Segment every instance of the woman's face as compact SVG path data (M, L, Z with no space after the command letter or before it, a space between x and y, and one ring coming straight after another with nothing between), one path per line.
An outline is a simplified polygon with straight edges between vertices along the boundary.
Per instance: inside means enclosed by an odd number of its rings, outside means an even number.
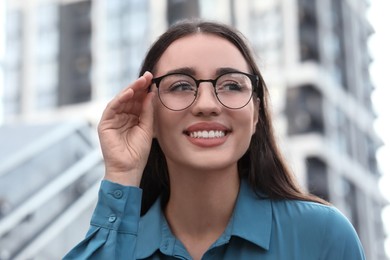
M238 109L229 109L225 107L217 100L212 83L203 81L199 86L197 100L189 107L180 111L174 111L167 109L157 98L155 105L155 135L165 155L169 170L176 169L189 169L206 171L211 170L236 170L238 161L248 149L251 137L255 130L258 114L258 104L251 100L245 107ZM156 65L154 77L159 77L174 71L183 71L190 72L195 79L214 79L219 76L222 70L230 69L251 74L249 66L239 50L230 42L220 37L209 34L203 34L199 33L176 40L165 51ZM207 133L207 138L203 133Z

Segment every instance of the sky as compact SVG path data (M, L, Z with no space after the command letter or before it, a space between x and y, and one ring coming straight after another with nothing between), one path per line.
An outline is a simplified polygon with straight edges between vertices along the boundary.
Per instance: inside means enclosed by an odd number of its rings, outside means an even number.
M375 87L372 97L373 105L378 117L375 123L374 127L384 144L377 152L377 157L380 170L383 174L379 184L381 190L385 198L390 202L390 128L388 111L390 111L390 92L389 81L387 77L389 73L390 53L390 35L388 26L390 23L390 17L388 12L390 9L390 0L371 0L371 6L368 14L368 18L376 32L371 37L369 41L369 47L373 60L370 68L371 78ZM382 217L387 235L385 246L387 255L390 256L390 206L387 206L383 211Z
M375 32L371 37L369 41L369 47L373 60L370 69L371 76L375 89L372 95L372 99L375 112L378 116L374 126L376 131L384 144L378 151L377 156L380 170L383 174L379 184L380 189L387 200L390 201L390 127L388 111L390 111L390 90L389 81L387 77L389 73L390 64L390 35L388 26L390 23L390 16L388 12L390 9L390 0L371 0L370 8L367 14ZM382 218L385 225L385 232L387 233L386 248L387 255L390 257L390 205L383 210ZM5 1L0 0L0 67L4 51L4 39L2 33L3 32ZM2 99L3 91L3 76L0 68L0 100ZM2 116L3 112L0 101L0 125L3 120Z
M4 26L4 21L5 17L4 13L5 7L5 1L1 0L0 1L0 126L3 120L3 115L2 102L1 102L3 94L3 76L1 66L2 68L2 62L4 54L4 34L3 36L4 29L3 24Z

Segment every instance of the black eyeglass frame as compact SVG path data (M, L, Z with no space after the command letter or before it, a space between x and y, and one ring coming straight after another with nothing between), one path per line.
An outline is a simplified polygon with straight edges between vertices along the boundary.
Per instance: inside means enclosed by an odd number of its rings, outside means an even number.
M258 91L258 87L259 77L256 75L238 71L230 71L232 72L227 72L219 75L219 76L214 79L206 79L208 80L202 79L197 79L192 76L185 73L169 73L159 77L155 78L152 79L152 84L153 82L156 86L158 90L159 88L160 83L165 77L173 75L183 75L193 79L196 85L196 90L194 94L195 98L193 100L189 105L184 108L180 109L173 109L167 106L162 100L160 96L160 91L158 91L158 95L161 102L165 107L173 111L180 111L184 110L188 108L194 103L198 96L198 91L200 83L204 82L208 82L212 83L214 90L215 95L220 104L229 109L240 109L244 107L249 103L253 96L254 91L258 95L259 95ZM216 84L219 78L228 74L242 74L248 77L250 80L252 84L252 92L250 97L246 103L242 106L237 108L232 108L227 106L219 99L218 94L216 90Z

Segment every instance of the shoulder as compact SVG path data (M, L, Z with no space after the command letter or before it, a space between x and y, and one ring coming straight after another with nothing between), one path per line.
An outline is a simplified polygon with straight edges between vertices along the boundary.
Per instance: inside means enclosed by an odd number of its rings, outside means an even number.
M272 204L273 213L277 216L283 217L287 214L291 217L318 217L322 219L326 218L328 214L333 214L330 212L339 212L334 207L313 202L297 200L271 200Z
M314 202L298 200L289 200L271 200L273 210L275 214L285 214L287 213L292 216L309 217L318 217L321 219L325 219L329 217L328 215L335 215L339 217L344 217L342 213L334 207L329 205L326 205Z
M307 201L289 200L282 200L278 201L272 201L272 206L274 222L274 227L279 228L292 236L296 235L318 249L324 259L364 259L364 255L361 243L354 228L348 219L335 207Z
M340 228L345 226L349 227L353 229L352 225L346 217L336 208L332 206L325 205L314 202L294 200L280 200L276 201L272 201L272 208L274 217L282 221L297 222L301 222L307 225L314 225L318 227L323 226L331 227L336 228Z

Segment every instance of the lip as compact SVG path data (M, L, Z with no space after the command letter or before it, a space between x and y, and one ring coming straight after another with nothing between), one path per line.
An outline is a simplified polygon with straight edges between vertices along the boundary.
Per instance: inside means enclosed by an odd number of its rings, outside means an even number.
M204 147L213 147L221 145L227 141L228 135L232 132L231 129L220 123L214 122L200 122L192 125L187 128L183 131L183 133L191 143L197 146ZM220 137L208 138L195 138L190 136L191 131L192 132L207 131L220 131L224 132L224 136Z

